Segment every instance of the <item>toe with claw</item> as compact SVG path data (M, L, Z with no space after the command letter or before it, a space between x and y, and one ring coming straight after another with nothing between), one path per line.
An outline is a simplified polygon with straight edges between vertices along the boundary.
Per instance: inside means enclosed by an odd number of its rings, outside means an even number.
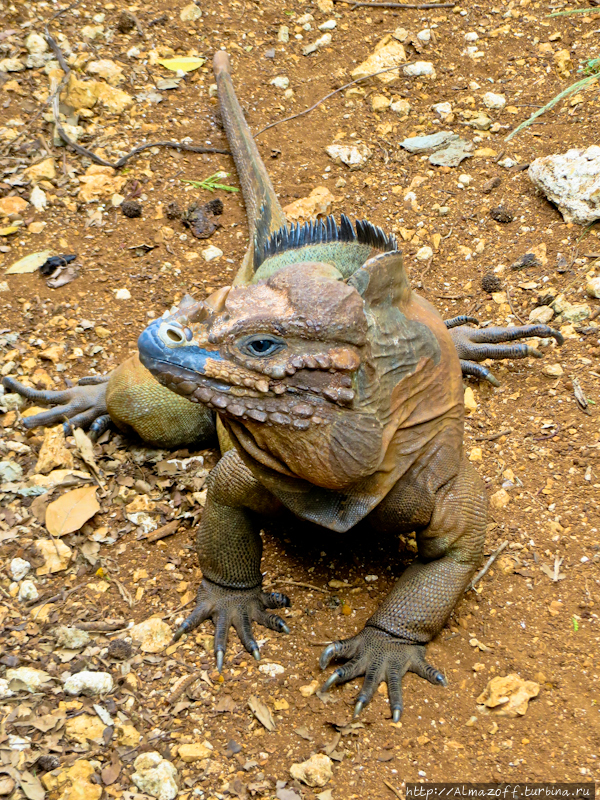
M546 325L536 324L504 328L500 327L474 328L468 324L478 322L473 317L460 316L444 322L449 330L460 360L463 375L470 375L484 379L495 386L499 386L499 382L488 368L479 363L484 360L520 359L530 356L538 358L543 356L540 351L520 341L516 344L505 344L532 337L554 338L559 345L563 345L563 337L560 332Z
M325 692L335 685L364 675L364 681L354 709L354 718L359 715L372 698L380 683L387 682L393 722L398 722L402 714L403 704L401 681L406 672L414 672L435 685L446 686L447 682L442 673L425 661L425 645L407 643L379 629L366 626L360 633L349 639L334 642L326 647L320 658L321 669L325 670L332 660L346 660L345 664L337 668L323 684L321 691Z
M256 622L278 632L289 633L289 628L281 618L268 610L290 606L289 597L280 593L264 593L260 587L249 589L234 589L223 587L203 579L198 592L196 607L174 634L174 641L179 640L183 634L189 633L207 619L211 619L215 627L214 648L217 670L222 672L230 627L235 629L244 647L257 660L261 660L258 645L254 638L252 623Z

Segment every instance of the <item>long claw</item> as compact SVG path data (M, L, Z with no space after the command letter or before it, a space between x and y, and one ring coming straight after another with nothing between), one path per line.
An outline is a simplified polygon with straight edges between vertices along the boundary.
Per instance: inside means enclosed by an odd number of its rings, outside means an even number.
M216 652L216 663L217 671L221 674L223 669L224 661L224 651L220 649Z
M340 677L339 673L336 669L323 684L320 691L325 692L327 691L339 681Z
M259 661L260 659L260 653L258 647L254 647L252 651L252 655L256 661Z
M282 620L281 622L280 629L282 633L288 634L290 633L290 629L288 625Z
M357 719L363 709L365 704L362 700L358 700L355 706L353 714L353 718Z
M336 647L334 643L331 643L324 649L320 657L319 663L322 670L326 669L332 659L336 653Z
M392 711L392 720L394 723L398 723L400 721L402 713L402 709L400 708L394 708Z

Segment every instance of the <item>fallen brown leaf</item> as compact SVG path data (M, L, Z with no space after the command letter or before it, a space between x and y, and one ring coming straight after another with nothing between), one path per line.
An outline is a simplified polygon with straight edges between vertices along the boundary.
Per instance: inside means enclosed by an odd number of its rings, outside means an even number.
M96 487L82 487L66 493L47 506L45 524L51 535L59 537L79 530L83 525L101 509L96 498Z

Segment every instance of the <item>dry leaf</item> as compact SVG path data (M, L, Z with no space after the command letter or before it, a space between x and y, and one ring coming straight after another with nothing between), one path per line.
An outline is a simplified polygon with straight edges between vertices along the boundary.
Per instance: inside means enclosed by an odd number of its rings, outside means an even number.
M41 473L46 474L56 468L62 468L73 469L74 465L73 454L66 448L64 431L62 424L51 428L46 428L44 432L44 440L40 449L37 463L34 469L36 473Z
M22 274L35 272L41 265L45 263L52 254L51 249L31 254L11 264L6 271L6 274Z
M88 435L80 428L75 428L73 431L75 442L81 457L100 484L101 476L95 461L93 446L92 442Z
M46 793L38 778L28 771L20 772L19 780L22 791L29 800L44 800Z
M105 786L113 784L119 776L122 766L121 762L117 753L113 751L110 764L102 769L101 774L102 780Z
M264 727L269 731L275 730L276 725L270 710L259 698L253 695L248 698L248 705L253 714Z
M159 64L172 71L178 71L189 72L197 69L205 63L205 59L196 57L189 57L184 56L168 59L163 59L158 61Z
M40 576L61 571L67 568L72 554L71 548L59 540L42 539L35 542L34 549L43 559L44 563L36 569L36 575Z
M476 702L482 705L481 710L501 716L513 717L525 715L529 700L539 694L540 685L533 681L524 681L516 672L505 676L497 676L491 679L482 694L478 697Z
M60 536L77 531L92 517L101 509L96 498L96 487L89 486L72 490L47 506L45 524L51 535Z

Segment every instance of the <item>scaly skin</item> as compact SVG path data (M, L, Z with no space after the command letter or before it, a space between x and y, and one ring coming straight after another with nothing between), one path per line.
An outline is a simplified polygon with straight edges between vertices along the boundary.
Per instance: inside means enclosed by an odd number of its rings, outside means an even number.
M176 634L176 639L210 617L215 624L215 652L219 669L223 666L229 628L233 625L246 649L258 657L252 622L287 633L285 622L267 610L290 605L285 595L262 593L261 542L256 516L287 508L299 517L343 533L362 519L394 538L402 531L417 531L418 557L357 636L328 645L320 660L324 670L333 658L347 660L326 681L324 688L365 674L355 710L358 714L382 680L387 680L393 719L399 720L402 710L401 679L408 670L442 686L446 679L424 660L425 645L440 631L480 560L486 524L484 485L462 453L463 399L461 371L494 379L478 362L486 358L517 358L538 353L525 345L508 347L497 344L533 335L561 337L547 327L478 330L464 326L470 318L456 318L445 325L433 307L411 291L395 242L372 226L342 222L341 233L331 219L319 229L291 230L268 240L286 222L231 85L228 56L220 51L213 60L223 119L244 195L252 241L232 286L199 303L187 297L171 317L153 322L139 339L140 360L134 356L111 373L105 386L57 393L37 392L10 380L10 387L39 402L62 403L58 408L28 420L28 426L51 424L77 414L84 424L108 414L121 430L134 430L147 441L164 446L203 444L214 432L215 416L223 456L208 480L207 502L197 534L197 550L203 575L196 608Z

